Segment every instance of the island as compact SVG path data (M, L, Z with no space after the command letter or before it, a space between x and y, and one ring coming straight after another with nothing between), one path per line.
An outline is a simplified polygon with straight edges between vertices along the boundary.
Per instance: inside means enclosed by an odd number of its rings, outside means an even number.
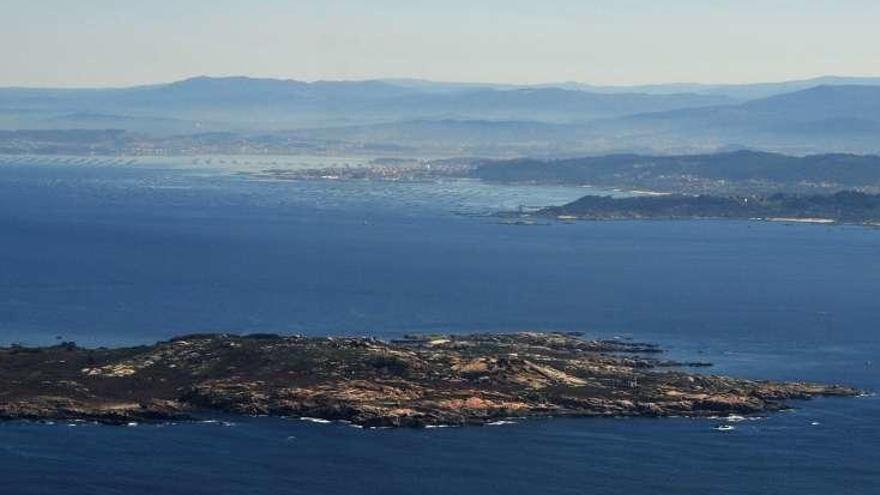
M568 204L540 209L534 215L564 219L612 220L631 219L694 219L705 218L777 220L822 223L846 223L870 225L880 225L880 194L871 194L855 191L841 191L833 194L804 194L778 193L767 195L717 196L709 195L688 195L678 194L626 197L616 197L588 195Z
M307 337L303 336L206 334L184 336L152 345L123 348L84 348L71 343L37 348L14 346L0 349L0 420L81 420L112 424L185 420L212 413L298 417L343 421L362 427L382 427L484 424L515 418L562 416L679 416L700 417L755 414L786 409L789 400L825 396L856 396L860 391L847 386L740 379L686 371L709 363L684 363L661 359L663 351L654 345L618 340L588 340L576 333L519 333L413 336L387 342L369 337Z

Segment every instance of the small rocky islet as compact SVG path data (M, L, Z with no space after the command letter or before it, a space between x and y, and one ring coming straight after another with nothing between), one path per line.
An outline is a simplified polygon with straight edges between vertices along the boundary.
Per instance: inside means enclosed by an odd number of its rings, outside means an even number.
M147 346L120 348L83 348L71 343L37 348L14 346L0 349L0 420L83 420L111 424L188 420L210 412L301 417L346 421L366 427L484 424L511 418L559 416L681 416L698 417L757 414L789 408L788 400L822 396L856 396L860 391L843 385L749 380L690 372L687 368L702 367L709 363L682 363L661 359L662 350L653 345L617 340L585 340L579 333L526 333L414 336L388 342L368 337L306 337L302 336L207 334L185 336Z

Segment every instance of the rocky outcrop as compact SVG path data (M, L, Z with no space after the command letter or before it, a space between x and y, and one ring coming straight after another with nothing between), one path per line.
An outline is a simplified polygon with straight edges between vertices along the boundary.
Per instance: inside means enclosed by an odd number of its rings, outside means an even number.
M545 416L699 416L758 413L786 408L786 401L824 395L854 396L859 391L845 386L745 380L686 372L684 364L657 359L661 349L648 344L583 339L577 334L551 333L520 333L412 337L387 343L373 338L314 338L268 335L192 335L149 346L115 349L85 349L69 344L51 348L0 348L0 419L79 419L115 424L146 421L178 420L206 410L253 415L303 416L346 421L365 426L420 426L438 424L480 424L512 417Z

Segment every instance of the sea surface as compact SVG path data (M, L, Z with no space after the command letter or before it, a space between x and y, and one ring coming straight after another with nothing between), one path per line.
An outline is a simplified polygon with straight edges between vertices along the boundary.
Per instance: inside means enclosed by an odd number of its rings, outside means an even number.
M671 357L715 362L714 372L749 377L848 383L872 392L880 388L880 229L735 221L544 222L529 226L505 224L492 212L567 202L593 190L587 188L494 185L475 182L266 181L189 160L146 163L117 160L56 160L0 158L0 344L44 345L66 339L90 346L149 343L183 333L213 331L395 336L414 332L545 329L580 330L591 336L631 338L663 345ZM111 427L79 423L44 424L17 422L0 424L0 494L479 494L508 493L577 494L880 494L880 399L870 396L797 402L795 410L739 423L733 432L714 431L717 421L702 419L582 419L530 420L490 427L364 430L341 424L277 418L215 417L200 423Z

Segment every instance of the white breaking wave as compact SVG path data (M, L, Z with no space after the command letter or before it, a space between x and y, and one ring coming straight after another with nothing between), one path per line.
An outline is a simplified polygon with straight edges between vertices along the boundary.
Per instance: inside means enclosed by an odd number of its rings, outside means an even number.
M332 421L324 419L319 418L307 417L300 417L299 419L302 421L306 421L316 423L324 424L331 423Z

